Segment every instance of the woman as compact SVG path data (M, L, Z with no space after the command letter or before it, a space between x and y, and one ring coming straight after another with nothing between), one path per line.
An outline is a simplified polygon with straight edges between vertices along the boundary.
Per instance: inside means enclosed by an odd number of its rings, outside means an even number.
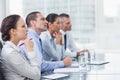
M11 15L3 19L1 27L2 38L4 42L5 40L5 45L3 47L1 54L1 56L3 60L3 67L5 78L8 80L29 80L33 79L35 80L39 80L41 75L40 66L37 59L36 55L33 49L33 44L32 40L28 39L26 39L27 35L27 29L25 25L24 20L18 15ZM27 51L28 52L28 56L29 60L27 60L24 54L24 53L21 52L17 46L20 40L24 40L24 44Z
M44 59L49 61L50 59L51 61L54 60L52 61L61 60L63 58L62 51L63 53L62 48L63 48L62 45L62 36L60 32L59 33L60 28L59 17L59 15L54 13L50 13L46 18L46 19L48 22L48 31L45 32L40 35L42 36L40 36L42 40L43 50L44 54L43 57Z

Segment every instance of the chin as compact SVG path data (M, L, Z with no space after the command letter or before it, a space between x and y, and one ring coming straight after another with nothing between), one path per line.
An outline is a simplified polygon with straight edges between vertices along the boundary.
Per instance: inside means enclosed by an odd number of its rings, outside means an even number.
M47 30L45 30L40 31L43 32Z
M25 37L20 40L24 40L28 37Z
M71 31L71 29L67 30L70 31Z

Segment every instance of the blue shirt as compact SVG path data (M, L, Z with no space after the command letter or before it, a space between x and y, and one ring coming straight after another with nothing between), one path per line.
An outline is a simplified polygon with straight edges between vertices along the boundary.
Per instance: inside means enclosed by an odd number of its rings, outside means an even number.
M28 30L28 38L31 39L31 37L34 44L34 50L37 54L41 65L41 71L43 72L44 71L53 70L57 68L61 68L65 66L64 65L63 61L58 61L54 62L48 61L43 60L42 55L45 55L43 54L42 54L41 50L42 52L41 48L42 50L42 46L40 42L40 38L37 32L30 28Z
M40 37L42 41L43 53L44 54L43 57L45 60L49 61L52 60L50 61L55 60L61 60L63 56L63 46L61 45L57 45L55 41L55 38L51 37L50 32L48 31L44 31L46 32L42 32L42 35L41 33Z

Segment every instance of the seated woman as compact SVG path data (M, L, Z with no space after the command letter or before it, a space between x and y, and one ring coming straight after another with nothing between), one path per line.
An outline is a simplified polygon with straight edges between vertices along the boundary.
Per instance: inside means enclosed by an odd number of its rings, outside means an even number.
M43 55L44 53L43 58L48 61L53 61L62 60L64 57L63 53L62 38L62 34L58 31L60 30L59 15L54 13L50 13L46 18L46 19L48 22L48 30L44 32L40 35L41 40L42 40L43 53Z
M5 44L2 49L1 56L1 57L3 61L2 62L2 66L4 67L2 67L4 71L4 73L6 80L32 80L32 79L36 80L40 80L41 74L41 70L39 62L38 63L37 57L33 49L33 44L32 40L28 39L26 39L27 35L27 29L25 25L24 20L18 15L10 15L3 19L1 26L1 30L2 36L3 41L5 41ZM20 40L24 40L24 44L28 53L28 56L29 60L25 57L24 52L21 52L17 46L17 44L18 44Z

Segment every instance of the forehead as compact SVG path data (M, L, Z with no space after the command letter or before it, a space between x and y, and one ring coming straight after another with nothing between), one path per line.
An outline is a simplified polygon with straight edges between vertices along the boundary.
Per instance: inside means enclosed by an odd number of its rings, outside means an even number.
M70 18L64 17L63 20L64 18L64 22L71 22Z
M35 14L37 15L37 17L41 18L45 17L40 13Z
M55 20L58 21L59 21L59 17L56 17Z
M17 23L15 24L20 25L24 24L24 22L23 18L20 17L17 22Z

